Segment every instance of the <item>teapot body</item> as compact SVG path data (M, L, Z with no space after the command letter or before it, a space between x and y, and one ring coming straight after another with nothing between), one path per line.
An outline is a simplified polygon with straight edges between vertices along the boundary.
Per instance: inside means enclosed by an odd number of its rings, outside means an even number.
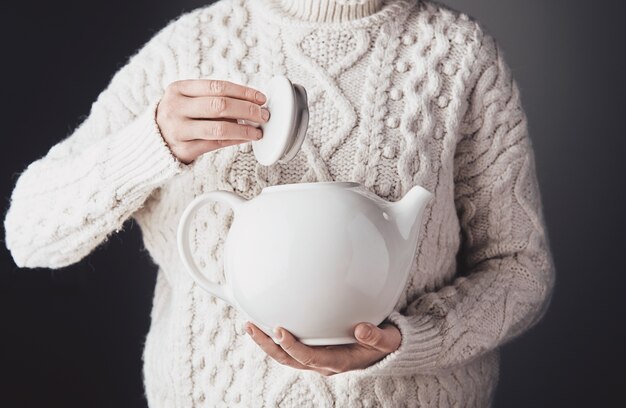
M246 314L248 318L271 337L274 326L285 327L305 344L315 345L345 344L354 342L353 329L358 322L369 322L378 325L392 312L406 284L416 247L416 234L406 236L398 232L398 219L392 204L380 198L359 184L350 182L326 182L282 185L267 187L256 197L248 201L242 201L233 207L235 216L224 245L224 270L228 288L229 301Z

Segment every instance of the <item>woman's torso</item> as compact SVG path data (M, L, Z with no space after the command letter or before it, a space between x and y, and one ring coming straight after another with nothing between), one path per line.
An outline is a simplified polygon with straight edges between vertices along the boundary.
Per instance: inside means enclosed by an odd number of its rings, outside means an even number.
M397 201L414 185L421 185L436 195L432 205L428 208L407 287L396 308L401 309L424 292L435 290L451 280L456 274L456 256L460 243L460 229L454 201L454 155L460 132L459 125L467 92L461 81L472 23L460 16L428 3L404 3L404 9L363 27L356 25L344 30L294 25L285 27L267 23L249 2L223 1L199 13L198 60L189 62L189 75L199 78L226 79L261 89L273 74L283 74L308 89L310 118L305 143L294 160L268 167L257 164L249 144L221 149L199 157L191 169L154 192L135 217L141 226L146 247L159 267L151 327L144 354L146 390L152 406L188 406L190 400L205 406L226 405L259 406L263 400L270 406L312 400L312 406L339 405L376 406L388 401L414 400L413 406L444 406L444 397L451 402L464 395L465 401L476 399L471 405L484 406L497 380L497 352L492 353L468 366L431 376L361 379L348 375L321 377L283 367L267 357L242 331L243 319L236 310L197 288L183 269L176 250L176 225L185 206L197 195L216 189L233 191L250 200L268 185L317 181L358 181L386 200ZM192 228L195 258L210 279L224 282L222 249L233 216L229 210L213 205L200 210ZM438 403L423 400L439 394Z

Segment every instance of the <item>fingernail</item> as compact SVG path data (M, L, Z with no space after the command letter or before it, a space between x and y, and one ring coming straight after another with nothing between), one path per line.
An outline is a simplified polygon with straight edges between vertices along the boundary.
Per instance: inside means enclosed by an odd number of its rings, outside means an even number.
M276 338L279 342L283 340L282 339L283 335L281 330L277 327L278 328L274 328L274 333Z
M253 331L251 326L247 324L244 327L246 332L251 336L253 335Z
M263 120L267 121L269 119L270 115L269 111L265 108L261 108L261 115L263 119Z
M262 93L257 91L255 95L255 99L259 102L264 103L266 101L266 97Z
M257 140L259 140L263 137L263 133L262 130L258 129L257 128L256 133Z
M371 335L372 331L372 329L367 325L362 325L360 329L359 330L358 337L363 338L361 339L366 339Z

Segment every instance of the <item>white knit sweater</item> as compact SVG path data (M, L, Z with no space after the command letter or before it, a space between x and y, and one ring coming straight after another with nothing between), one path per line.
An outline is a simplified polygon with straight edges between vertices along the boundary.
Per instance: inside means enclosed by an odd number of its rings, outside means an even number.
M554 267L544 223L533 153L519 91L498 45L474 19L429 0L224 0L182 14L160 31L119 70L91 107L90 115L69 137L52 147L47 155L29 165L18 179L5 220L6 242L18 266L59 268L80 261L132 217L140 224L145 245L159 269L144 359L145 390L151 407L252 407L489 406L498 380L499 346L528 329L542 316L549 302L554 281ZM397 201L416 183L436 194L424 218L423 230L407 287L390 318L402 332L401 348L369 368L328 377L279 365L267 356L243 331L243 319L236 309L202 291L188 278L176 249L176 229L182 210L196 195L216 189L230 190L252 199L267 185L329 180L358 181L386 200ZM192 77L226 79L261 89L274 74L283 74L308 89L311 121L303 147L293 161L266 167L256 163L250 144L228 147L203 155L188 166L176 160L164 142L155 121L155 108L169 82ZM195 257L210 278L223 282L222 250L233 212L217 206L203 208L195 220Z

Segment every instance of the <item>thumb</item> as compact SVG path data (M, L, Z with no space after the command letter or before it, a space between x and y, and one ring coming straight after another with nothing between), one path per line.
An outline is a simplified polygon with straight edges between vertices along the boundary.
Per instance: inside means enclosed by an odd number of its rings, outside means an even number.
M393 352L399 347L401 340L401 335L399 330L393 325L388 325L384 328L380 328L370 323L359 323L355 328L355 337L360 344L376 349L382 352L389 353Z

